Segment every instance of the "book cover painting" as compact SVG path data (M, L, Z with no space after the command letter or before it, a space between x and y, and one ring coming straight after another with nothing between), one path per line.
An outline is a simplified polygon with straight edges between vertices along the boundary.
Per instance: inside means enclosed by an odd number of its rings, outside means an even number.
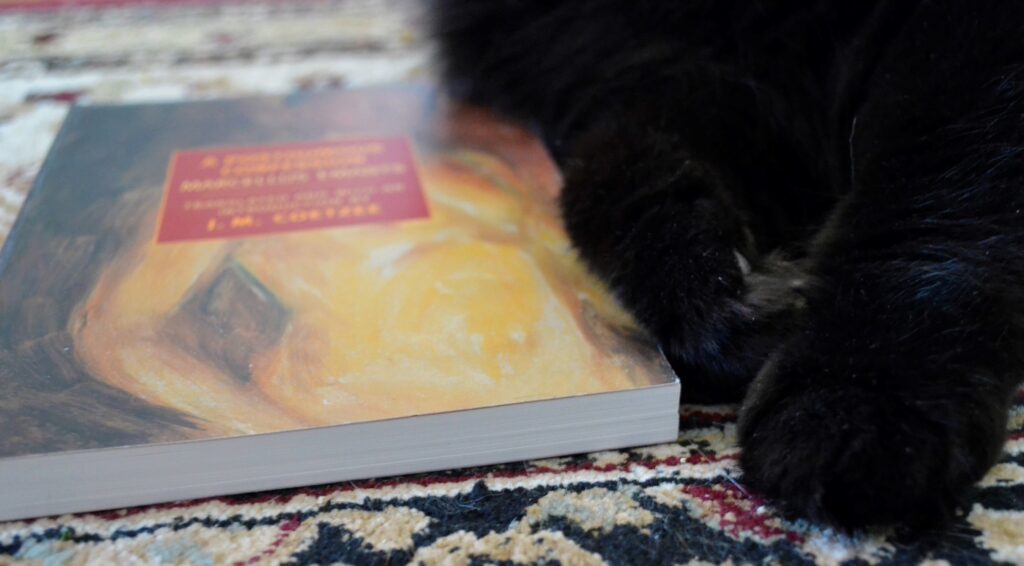
M527 132L476 109L453 107L422 88L397 87L285 97L161 105L81 107L70 113L0 260L0 456L245 435L409 416L636 388L671 382L675 376L647 337L576 258L557 217L558 174L541 147Z

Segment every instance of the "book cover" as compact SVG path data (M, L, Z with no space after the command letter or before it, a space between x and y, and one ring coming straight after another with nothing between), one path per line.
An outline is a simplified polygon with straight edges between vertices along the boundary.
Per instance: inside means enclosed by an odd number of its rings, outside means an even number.
M156 105L76 107L70 112L0 257L0 458L88 449L241 436L445 412L647 387L676 380L655 345L575 256L557 212L558 173L540 145L528 132L478 109L453 106L424 88L398 86L293 96Z

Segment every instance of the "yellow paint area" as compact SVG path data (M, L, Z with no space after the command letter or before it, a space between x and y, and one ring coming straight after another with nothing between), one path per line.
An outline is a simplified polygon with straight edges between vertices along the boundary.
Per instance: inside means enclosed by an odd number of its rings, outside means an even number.
M99 378L134 395L192 416L202 427L201 436L264 432L422 414L631 388L665 381L671 373L653 350L636 345L637 326L573 255L548 189L532 186L522 172L491 155L458 150L421 156L420 172L431 210L431 218L245 239L156 245L147 237L112 263L75 319L76 352ZM274 345L253 355L246 380L168 337L167 324L194 292L215 279L227 263L243 267L287 312L287 326Z

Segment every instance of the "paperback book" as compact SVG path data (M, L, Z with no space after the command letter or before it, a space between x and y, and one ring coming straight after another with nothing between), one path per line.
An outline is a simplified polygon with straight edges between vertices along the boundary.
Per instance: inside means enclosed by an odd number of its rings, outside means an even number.
M71 109L0 257L0 520L485 464L675 440L679 383L651 339L577 258L557 216L558 172L532 134L479 109L455 106L425 87L393 86L280 97L126 106L81 106Z

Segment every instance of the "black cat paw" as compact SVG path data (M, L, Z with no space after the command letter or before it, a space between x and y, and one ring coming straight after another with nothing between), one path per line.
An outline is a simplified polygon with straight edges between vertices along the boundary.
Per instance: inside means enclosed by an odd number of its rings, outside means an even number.
M589 125L573 142L563 162L564 183L560 203L566 228L586 264L609 284L619 299L654 336L681 377L684 402L716 402L739 401L752 378L785 333L784 327L794 318L787 313L799 301L795 288L805 281L792 263L760 255L748 217L734 204L735 179L722 173L718 164L688 150L678 133L651 128L651 123L632 116L615 116Z
M994 462L1000 452L1005 430L1005 408L990 391L947 391L940 386L941 374L912 376L867 372L857 375L813 354L773 359L752 384L741 412L739 428L743 482L756 492L773 500L784 514L829 524L847 531L875 525L903 525L919 529L941 526L953 519L970 488Z

